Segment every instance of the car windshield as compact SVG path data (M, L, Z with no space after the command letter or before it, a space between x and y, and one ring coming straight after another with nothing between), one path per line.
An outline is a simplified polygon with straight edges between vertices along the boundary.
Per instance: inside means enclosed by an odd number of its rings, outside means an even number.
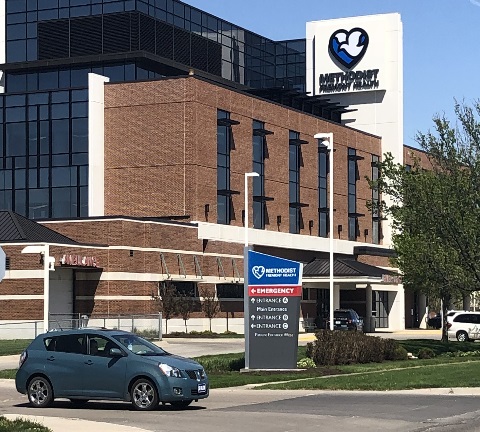
M334 311L334 317L337 318L350 318L350 313L347 311Z
M161 348L154 344L138 336L130 334L112 336L119 342L119 343L132 352L138 355L148 356L163 355L168 355L168 353Z

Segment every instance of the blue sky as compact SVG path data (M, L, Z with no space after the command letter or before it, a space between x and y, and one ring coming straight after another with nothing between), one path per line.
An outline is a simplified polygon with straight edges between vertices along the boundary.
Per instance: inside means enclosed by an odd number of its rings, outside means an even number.
M417 131L426 132L433 127L432 117L437 114L444 115L454 122L455 118L453 108L455 99L471 104L480 97L480 0L277 0L183 0L191 5L274 40L305 38L305 22L310 21L364 15L397 12L402 16L404 35L404 143L416 147L415 138Z

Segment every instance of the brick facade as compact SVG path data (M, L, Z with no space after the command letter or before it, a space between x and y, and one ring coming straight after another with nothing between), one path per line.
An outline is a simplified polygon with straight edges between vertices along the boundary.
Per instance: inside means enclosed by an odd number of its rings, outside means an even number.
M366 215L359 218L359 242L371 243L372 217L366 206L372 194L365 176L370 176L372 155L381 156L381 139L247 94L207 82L193 76L152 81L105 85L105 218L45 222L45 226L79 242L84 247L51 245L49 250L59 268L62 255L94 256L99 267L87 269L76 265L73 285L74 313L94 315L149 314L158 312L158 282L167 278L180 281L185 278L199 282L199 290L207 289L214 292L216 283L237 282L243 275L243 244L199 239L197 227L191 221L217 222L217 110L225 110L240 124L232 126L231 189L241 193L233 195L233 226L243 227L242 212L244 205L244 173L252 170L252 120L262 121L273 134L266 137L268 156L265 161L265 195L275 199L266 203L266 230L289 233L289 130L297 131L307 143L301 146L300 193L301 201L309 206L302 209L303 223L300 234L316 237L318 230L318 149L314 134L332 132L334 136L334 178L335 238L348 240L348 148L356 149L358 155L357 212ZM2 319L43 319L43 300L2 300ZM43 295L43 279L7 279L2 282L2 295ZM5 246L11 270L42 270L43 265L37 255L21 254L22 246ZM243 299L221 301L218 317L238 318L243 316ZM311 251L283 250L283 257L307 261L321 254ZM302 303L302 315L313 317L316 313L316 294L308 301ZM142 280L129 275L131 280L104 276L109 274L158 275L158 280ZM357 259L370 264L388 266L386 258L365 256ZM182 222L156 222L152 218L183 217ZM203 316L198 304L191 317ZM313 221L313 229L309 227L308 221ZM277 216L282 218L277 226Z
M275 199L265 204L268 216L266 230L289 232L289 204L288 185L289 130L300 132L300 138L309 142L301 147L303 165L300 170L301 188L301 201L310 205L302 209L303 225L300 234L314 236L318 229L318 150L314 134L321 132L334 132L334 169L335 177L334 188L335 224L344 226L338 238L347 239L348 210L347 206L348 188L348 148L356 149L358 156L365 158L358 161L359 177L357 183L357 212L366 216L359 218L360 236L357 241L371 242L372 218L365 204L371 197L371 191L364 176L370 176L372 155L381 156L381 139L244 93L226 88L192 77L145 82L107 85L105 89L105 212L110 215L127 214L134 216L185 216L198 221L216 222L217 109L228 111L232 119L241 123L232 126L233 146L231 153L231 189L241 193L233 196L233 218L231 225L242 226L244 173L252 170L252 120L265 122L265 128L275 133L267 137L268 157L265 161L265 195ZM308 220L314 221L314 228L310 233ZM277 227L277 216L281 216L282 223ZM205 204L209 204L210 212L205 214ZM365 228L370 233L364 236Z

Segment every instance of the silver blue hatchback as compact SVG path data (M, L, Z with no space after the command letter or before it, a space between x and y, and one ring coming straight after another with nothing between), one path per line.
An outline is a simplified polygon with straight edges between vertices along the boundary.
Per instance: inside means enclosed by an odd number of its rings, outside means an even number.
M17 391L28 396L28 400L33 407L48 407L55 398L67 398L77 405L85 404L89 400L111 400L130 401L134 409L144 411L155 409L159 403L168 403L178 408L185 408L193 402L209 396L209 383L204 368L194 360L172 355L154 344L132 333L115 330L85 328L76 330L56 331L39 335L20 356L20 362L15 381Z

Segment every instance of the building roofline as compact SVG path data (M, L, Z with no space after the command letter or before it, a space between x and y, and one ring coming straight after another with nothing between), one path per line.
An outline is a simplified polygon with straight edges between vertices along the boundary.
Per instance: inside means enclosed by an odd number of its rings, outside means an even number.
M404 144L404 148L405 148L419 152L427 155L429 153L424 150L420 148L418 148Z
M140 217L120 215L109 215L107 216L96 216L72 218L42 219L36 219L35 221L42 224L63 223L78 223L82 222L105 221L125 220L130 222L149 223L155 223L173 225L182 226L192 228L198 227L198 224L194 222L183 222L165 217ZM187 218L190 216L170 216L170 218Z
M217 77L208 77L201 71L194 70L194 74L192 75L169 76L157 78L155 79L130 81L126 82L105 83L106 86L121 85L127 83L135 84L142 82L150 82L171 80L178 79L197 79L206 83L218 86L237 93L259 100L305 115L306 115L333 125L347 129L351 131L357 132L363 135L379 139L383 137L374 134L350 127L344 125L322 117L285 105L263 97L252 94L247 91L251 88L238 84L234 86L231 85L233 82Z

